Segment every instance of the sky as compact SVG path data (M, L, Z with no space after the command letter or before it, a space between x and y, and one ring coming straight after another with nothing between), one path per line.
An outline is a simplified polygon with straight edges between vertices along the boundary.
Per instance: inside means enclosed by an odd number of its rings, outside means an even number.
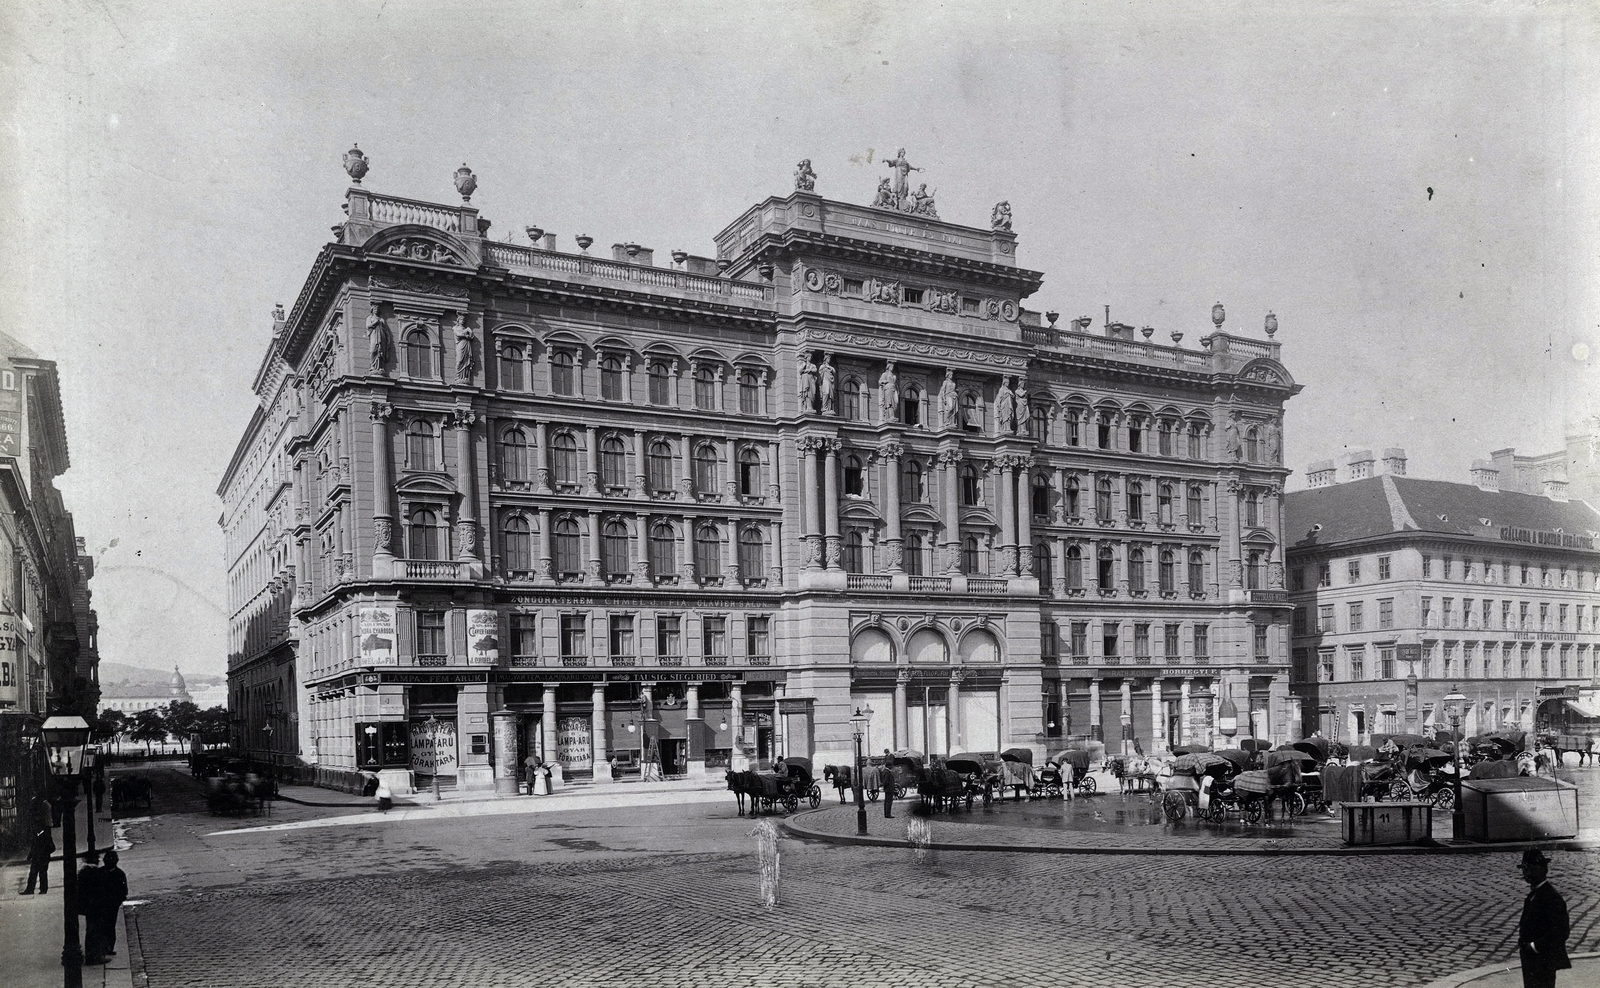
M73 464L58 482L99 567L92 585L106 660L213 673L225 670L227 613L217 486L256 400L249 387L269 338L272 305L291 306L343 203L342 153L356 141L372 161L367 189L441 203L456 201L450 176L465 161L480 178L474 201L498 240L538 224L571 250L575 234L714 255L713 235L752 203L790 191L796 161L811 159L820 195L869 203L888 155L903 146L950 221L983 227L996 200L1012 203L1020 263L1046 275L1029 308L1112 319L1198 339L1222 300L1229 330L1260 339L1265 313L1277 313L1284 362L1305 391L1287 406L1284 453L1299 487L1306 462L1361 448L1406 447L1412 475L1466 481L1471 460L1508 445L1529 452L1555 449L1569 420L1598 411L1600 191L1600 6L1576 2L1104 4L874 2L638 4L0 0L0 328L59 364Z

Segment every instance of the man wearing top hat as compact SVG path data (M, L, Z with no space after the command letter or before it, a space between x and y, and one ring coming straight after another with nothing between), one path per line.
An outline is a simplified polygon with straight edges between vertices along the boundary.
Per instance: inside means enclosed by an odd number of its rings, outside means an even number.
M1557 971L1572 967L1565 948L1570 926L1565 900L1547 881L1549 859L1541 850L1531 849L1524 851L1519 869L1531 889L1525 900L1519 931L1519 950L1525 988L1554 988Z

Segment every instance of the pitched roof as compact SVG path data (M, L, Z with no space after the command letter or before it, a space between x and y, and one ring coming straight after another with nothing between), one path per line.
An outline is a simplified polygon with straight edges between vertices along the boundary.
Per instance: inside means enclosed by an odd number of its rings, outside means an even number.
M38 354L8 334L0 331L0 354L11 357L18 357L26 359L40 359Z
M1286 538L1295 547L1335 544L1412 531L1499 541L1499 529L1506 527L1581 535L1600 532L1600 511L1581 501L1557 502L1535 494L1484 491L1474 485L1389 475L1289 493L1285 496Z

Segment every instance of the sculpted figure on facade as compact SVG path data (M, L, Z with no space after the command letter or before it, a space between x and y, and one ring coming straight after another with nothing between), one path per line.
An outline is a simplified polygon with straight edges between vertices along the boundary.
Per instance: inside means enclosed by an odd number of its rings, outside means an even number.
M803 159L797 165L794 177L796 191L814 191L816 175L812 168L810 159Z
M476 368L475 339L464 315L460 313L452 313L453 331L457 355L457 379L464 382L470 382Z
M811 359L811 354L805 352L801 357L798 370L799 378L799 391L800 405L802 413L815 411L819 386L818 369Z
M906 152L905 148L899 148L894 158L885 159L884 163L891 168L890 191L897 200L905 200L909 189L908 174L912 171L920 171L921 169L911 165L906 158Z
M878 382L881 422L895 422L898 403L898 385L894 360L888 360Z
M1017 408L1014 393L1010 387L1007 378L1002 377L1001 383L996 395L995 404L996 423L999 434L1004 435L1014 433L1016 429Z
M890 179L882 178L879 183L872 205L878 208L895 208L895 199L891 188Z
M1235 461L1241 460L1243 452L1238 413L1231 412L1224 429L1224 450L1228 459Z
M961 427L958 395L953 370L948 368L939 395L942 425L948 429L956 429Z
M939 218L936 207L935 196L927 191L926 183L920 183L917 191L911 194L909 201L909 207L908 212L919 215L924 215L935 219Z
M991 228L996 231L1010 232L1012 228L1012 214L1011 207L1008 201L1001 201L994 206L991 216Z
M822 411L829 414L835 412L836 380L836 369L832 363L831 354L824 354L822 363L819 369L820 389L820 395Z
M1282 462L1282 437L1281 432L1275 421L1269 421L1264 428L1266 453L1268 463L1278 464Z
M392 340L386 323L379 313L375 305L366 318L366 334L368 339L371 371L379 374L383 372L392 351Z
M1016 413L1018 420L1017 427L1019 431L1026 425L1031 412L1028 400L1027 382L1025 378L1018 377L1015 392L1015 399Z

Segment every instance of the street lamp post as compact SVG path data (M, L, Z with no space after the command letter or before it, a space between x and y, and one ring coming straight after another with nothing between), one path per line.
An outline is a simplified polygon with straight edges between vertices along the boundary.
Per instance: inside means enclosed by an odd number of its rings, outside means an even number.
M97 854L94 825L93 777L97 762L98 750L97 745L85 745L83 757L83 781L86 809L87 839L87 854L92 860Z
M82 988L83 954L79 937L77 899L75 811L77 800L77 787L83 768L84 751L89 735L89 726L83 718L75 716L54 716L46 719L41 730L49 755L50 771L58 786L63 806L63 947L61 957L66 988Z
M864 775L863 742L872 714L872 710L869 705L864 711L858 707L850 720L855 747L854 794L857 811L857 834L863 836L868 834L866 808L863 790Z
M1452 811L1452 837L1459 841L1465 837L1465 816L1462 804L1461 783L1460 739L1461 727L1464 717L1464 710L1467 699L1455 686L1442 700L1457 740L1453 746L1454 752L1453 802Z

